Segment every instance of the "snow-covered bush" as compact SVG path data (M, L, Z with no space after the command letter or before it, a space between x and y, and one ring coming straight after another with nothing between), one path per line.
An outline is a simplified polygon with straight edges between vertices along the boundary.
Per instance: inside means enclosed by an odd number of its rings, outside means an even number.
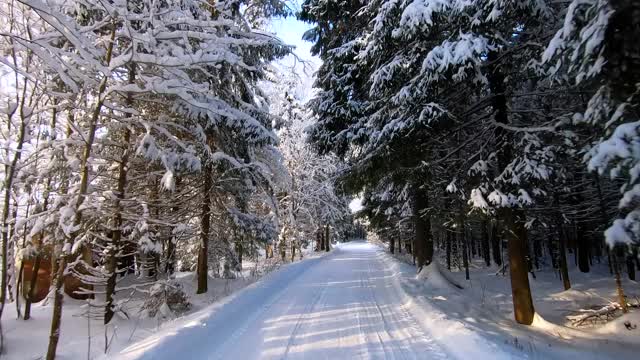
M157 282L149 290L148 297L144 302L142 308L149 317L153 318L159 313L164 317L174 317L189 310L191 308L191 304L187 295L180 284L171 280Z

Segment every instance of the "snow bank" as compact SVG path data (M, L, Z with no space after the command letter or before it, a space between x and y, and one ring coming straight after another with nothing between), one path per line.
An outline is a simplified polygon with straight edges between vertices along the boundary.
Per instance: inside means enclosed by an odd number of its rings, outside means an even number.
M380 254L396 274L399 291L403 292L410 310L426 329L430 329L432 334L452 355L467 359L533 358L538 359L564 359L578 356L582 360L611 358L624 359L637 359L640 352L638 345L640 330L625 330L624 321L640 323L636 314L627 315L598 329L576 329L561 325L566 320L565 316L570 309L589 308L588 304L600 304L615 296L612 280L591 274L573 274L574 286L570 291L557 291L562 285L553 273L537 272L537 279L531 279L535 305L537 312L532 326L518 325L513 319L509 277L496 275L496 268L487 268L483 265L471 264L474 270L469 281L464 280L464 272L451 272L438 266L437 261L416 275L415 268L381 249ZM457 288L455 283L465 283L464 289ZM625 284L631 289L637 289L637 284ZM554 320L548 322L547 316Z
M433 261L431 264L423 268L416 276L416 280L420 281L424 281L433 287L442 289L451 288L463 289L463 287L454 280L446 276L441 270L438 261Z
M634 344L640 347L640 312L636 311L624 315L598 328L593 330L593 333L608 338L615 338L628 343Z
M137 342L162 334L166 336L177 333L181 328L197 327L206 322L206 318L225 304L231 301L244 289L257 286L256 282L260 282L259 276L253 276L257 273L269 275L276 265L262 260L258 263L244 261L242 275L236 279L208 278L208 293L195 295L196 281L194 273L175 273L176 280L189 296L193 308L186 314L172 314L166 317L147 318L141 311L141 305L146 295L143 291L133 291L133 285L147 291L148 287L138 284L134 276L119 280L118 300L122 309L127 312L128 318L118 311L106 330L98 316L102 313L102 307L89 307L86 301L76 300L66 297L64 302L61 335L58 350L58 359L121 358L118 354L121 350ZM1 358L8 360L39 359L46 353L52 312L51 301L49 304L37 303L32 305L32 318L26 321L18 319L15 304L6 304L2 324L4 332L4 351ZM310 253L311 250L305 249L305 260L322 256L326 253ZM185 315L176 319L172 319L173 315ZM108 343L105 356L105 337ZM91 318L87 319L87 311L91 312Z
M449 296L460 290L443 276L436 262L426 267L416 276L414 266L402 263L384 251L380 251L380 256L384 259L387 266L393 270L394 274L396 290L404 296L406 308L410 311L425 330L455 358L466 359L510 359L517 358L518 354L508 347L502 346L501 342L493 342L482 336L471 328L464 322L453 318L446 312L434 306L432 302L436 301L451 304ZM437 295L430 298L423 285L426 283L432 287L444 290Z

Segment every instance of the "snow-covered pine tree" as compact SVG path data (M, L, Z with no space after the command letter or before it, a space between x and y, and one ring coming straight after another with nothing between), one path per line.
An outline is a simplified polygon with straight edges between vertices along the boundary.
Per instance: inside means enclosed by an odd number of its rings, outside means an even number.
M606 241L614 250L612 257L620 304L626 313L626 303L620 280L619 259L625 245L638 244L640 227L638 203L638 170L640 166L640 156L638 152L639 137L638 128L640 124L636 109L640 103L638 99L640 76L638 69L638 56L640 49L636 37L640 33L639 25L640 4L634 1L593 0L589 1L573 1L567 6L563 27L557 30L542 56L542 62L548 65L549 75L553 78L585 90L591 95L583 110L576 114L573 120L576 125L584 124L592 128L596 135L596 140L586 146L587 152L584 159L590 171L597 171L600 176L608 172L613 180L622 179L621 193L618 206L624 217L615 219L604 233ZM601 205L602 219L607 218L605 207ZM635 276L634 270L629 276Z
M618 243L628 244L638 242L638 218L640 211L634 206L640 187L637 183L640 158L637 153L638 135L638 119L633 110L639 105L638 96L640 77L637 61L640 47L634 37L638 34L640 5L634 1L593 0L589 1L573 1L567 8L563 27L557 31L542 56L542 61L548 64L550 75L562 79L569 79L574 85L594 90L582 114L577 114L573 121L578 124L587 124L595 129L599 135L598 140L592 144L585 158L590 170L597 170L601 176L608 170L613 178L623 175L627 181L622 188L623 194L619 204L620 209L625 213L625 217L614 221L613 225L605 232L607 242L611 245Z
M43 27L30 42L15 33L8 34L13 41L19 42L43 62L43 66L61 86L56 98L69 102L67 120L71 129L70 137L79 139L68 148L68 155L79 160L70 165L72 170L67 195L57 206L58 225L64 235L53 240L58 249L54 256L58 260L55 283L54 313L48 359L55 356L61 316L63 275L69 271L91 284L105 277L112 283L115 275L113 263L120 246L117 233L124 231L122 203L125 199L127 162L117 158L117 154L131 156L137 148L137 155L149 162L159 161L165 169L163 184L171 189L174 173L185 169L196 171L218 162L226 162L236 167L242 167L237 158L250 159L250 146L272 143L273 135L269 130L264 103L256 89L264 65L273 59L286 54L290 49L272 36L254 30L241 13L243 6L238 2L173 1L160 3L141 1L85 2L81 4L53 1L43 2L24 0L24 9ZM133 206L139 217L131 234L137 238L139 248L146 246L157 249L156 233L148 228L154 212L146 201ZM117 164L116 186L103 193L96 186L110 183L97 180L91 172L110 163ZM236 144L236 152L230 156L219 148L212 148L207 133L216 133L217 128L231 137L227 142ZM254 2L252 19L258 19L260 12L270 16L285 8L273 2ZM94 266L90 243L106 250L108 266L104 273ZM108 240L101 236L96 221L106 211L113 222L107 229L111 236ZM157 119L150 118L150 108L162 103L170 104ZM110 146L121 148L103 159L101 149ZM162 138L170 146L160 147L156 138ZM105 210L102 199L114 204ZM107 302L107 313L113 310L110 298Z
M280 240L276 250L283 256L289 247L292 261L296 252L309 245L314 236L328 226L341 233L349 222L349 212L345 198L336 187L334 181L336 174L341 170L342 165L338 158L329 154L318 155L309 141L308 128L317 121L312 113L304 110L300 99L290 92L297 86L297 78L280 76L284 78L274 90L274 95L278 100L273 102L273 114L277 116L276 127L279 143L278 147L282 155L287 176L282 181L281 195L279 199L280 208L279 213L281 221Z

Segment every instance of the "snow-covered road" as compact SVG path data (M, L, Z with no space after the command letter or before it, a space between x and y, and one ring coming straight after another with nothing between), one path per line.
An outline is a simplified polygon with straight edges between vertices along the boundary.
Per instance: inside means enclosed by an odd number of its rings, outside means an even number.
M392 271L383 260L381 250L376 246L362 242L342 244L326 256L289 265L271 274L254 286L247 289L210 315L175 328L172 333L155 336L132 346L117 356L118 358L151 359L350 359L444 359L449 357L442 348L419 324L406 307Z

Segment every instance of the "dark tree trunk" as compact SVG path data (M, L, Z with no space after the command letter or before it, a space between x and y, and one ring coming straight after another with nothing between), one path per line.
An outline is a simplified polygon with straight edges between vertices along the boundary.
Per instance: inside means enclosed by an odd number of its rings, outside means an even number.
M280 240L278 244L278 249L280 256L281 259L284 263L286 260L286 243L287 241L286 236L286 232L285 232Z
M175 271L175 243L176 239L172 236L173 237L169 237L166 243L166 254L165 273L169 274L173 274Z
M122 216L121 201L124 197L125 190L127 179L127 175L128 159L129 155L128 150L130 138L130 131L127 127L124 131L123 142L125 146L120 163L118 165L118 180L116 192L115 209L115 215L113 221L113 228L110 245L107 249L106 268L109 275L106 286L106 299L104 319L104 325L108 324L114 316L114 299L118 269L117 262L121 247L122 227Z
M330 235L329 230L330 232L329 225L325 225L324 245L324 250L327 252L331 251L330 250Z
M608 221L606 211L606 207L600 183L599 176L596 172L594 174L595 183L598 196L599 204L599 208L600 222L602 227L606 228ZM610 274L614 273L612 258L610 249L604 242L604 237L600 243L604 245L606 254L607 254L608 266Z
M200 243L197 262L197 294L206 293L208 290L207 280L208 274L208 245L210 229L210 222L211 218L210 213L210 204L212 183L210 166L206 165L203 172L204 176L203 196L201 206L201 221Z
M621 306L623 313L628 313L628 308L627 304L626 299L622 285L620 270L619 259L624 255L623 247L617 244L612 251L613 265L615 277L616 287L618 297L618 301Z
M24 320L28 320L30 317L31 307L33 300L37 279L37 275L40 268L42 257L38 251L35 257L30 279L30 284L25 301L25 307Z
M173 274L175 271L175 262L176 240L176 236L172 236L167 239L166 254L165 272L168 274ZM175 186L176 190L180 189L181 183L181 177L176 175L175 182ZM174 206L172 209L173 212L178 212L179 208Z
M525 236L526 232L524 213L519 210L508 208L501 209L502 219L506 225L505 233L508 237L508 247L511 284L515 318L518 323L529 325L533 322L534 310L528 277L526 257L527 249ZM488 78L489 86L492 96L492 104L495 121L502 124L509 124L505 83L505 77L500 66L498 52L492 51L488 54L487 59L490 64ZM512 159L512 152L509 135L504 128L497 126L495 130L496 141L495 145L498 161L498 172L502 172Z
M445 243L446 249L446 259L447 269L451 271L451 259L452 243L453 239L452 238L451 233L447 228L446 233L446 239L445 237L446 245Z
M540 238L536 236L533 242L534 266L535 265L536 270L540 269L540 258L542 255L542 242Z
M124 149L122 153L122 157L118 165L118 178L115 203L115 214L113 220L113 230L111 238L111 244L107 249L106 268L109 275L106 286L105 293L106 301L104 319L104 324L108 324L114 316L114 299L117 275L118 271L118 255L120 255L122 231L122 215L121 202L124 198L127 181L127 174L129 154L129 145L131 133L128 127L125 127L123 131L123 139ZM132 85L135 81L135 64L130 64L128 71L128 83ZM127 93L126 99L126 103L129 107L133 102L131 93Z
M413 217L415 234L414 235L414 248L416 257L417 267L421 270L424 266L428 266L433 261L433 240L431 232L430 219L428 214L421 214L422 211L428 208L428 198L425 190L418 188L418 185L414 185Z
M580 271L584 273L588 273L590 269L589 259L590 255L590 251L589 240L586 236L584 226L583 224L576 224L576 244L578 259L578 266Z
M526 233L524 213L520 210L508 209L503 209L504 217L507 223L509 237L508 242L509 264L511 283L515 317L518 323L529 325L533 322L533 317L535 313L530 288L526 263L526 255L527 251L526 242Z
M492 222L491 227L491 242L493 259L495 264L499 266L503 265L502 258L502 241L501 237L499 233L499 228L497 222Z
M389 239L389 249L391 254L394 254L395 252L395 240L393 236L392 235Z
M578 246L576 237L575 224L574 222L574 226L571 227L570 246L573 252L574 260L574 266L578 266Z
M565 232L562 225L558 219L557 229L559 240L559 262L561 275L563 282L564 289L567 290L571 288L568 270L567 260L566 243L566 239Z
M477 251L477 242L475 236L473 236L473 232L470 230L464 229L465 238L467 239L467 242L470 246L469 253L470 251L470 258L475 258L477 254L476 249Z
M76 213L74 221L74 226L80 226L82 219L82 213L81 206L84 201L88 191L89 171L89 160L95 139L99 116L104 103L103 95L105 92L107 84L107 75L101 79L96 96L97 101L95 105L91 110L91 115L89 121L89 127L83 153L81 165L81 175L79 188L77 192L78 198L75 208ZM64 275L71 256L64 250L59 258L57 268L57 275L54 288L55 293L49 340L46 357L46 360L54 360L56 355L56 350L60 335L60 330L63 300L62 287L64 283ZM110 40L108 43L105 58L105 63L110 64L116 31L115 25L111 31ZM72 248L78 233L74 233L64 241L64 247ZM56 258L55 254L52 258Z
M486 265L488 268L491 264L490 250L490 246L487 225L488 227L488 223L485 219L481 224L481 232L482 232L481 236L481 240L482 254Z
M53 312L52 317L48 348L46 358L48 360L55 360L57 345L59 340L62 310L63 294L62 290L64 274L64 270L66 267L67 262L62 258L56 266L57 271L55 275L55 284Z
M464 229L464 222L460 220L459 226L460 224L459 232L460 240L462 244L462 251L463 255L462 257L463 262L463 266L465 270L465 276L466 280L470 280L469 271L469 267L468 244L468 238L464 235L466 235Z
M319 228L316 233L316 251L320 251L324 250L323 247L323 232L322 227L319 227Z
M555 248L553 240L553 237L550 232L547 236L547 245L553 269L557 269L558 268L556 252L555 253Z
M295 245L292 241L291 248L291 262L294 262L295 261L296 249Z
M635 281L636 279L636 275L635 262L633 253L629 253L626 257L626 263L628 276L630 280Z
M236 247L236 251L237 255L239 270L243 269L242 268L243 261L244 249L242 242L242 240L239 240Z

